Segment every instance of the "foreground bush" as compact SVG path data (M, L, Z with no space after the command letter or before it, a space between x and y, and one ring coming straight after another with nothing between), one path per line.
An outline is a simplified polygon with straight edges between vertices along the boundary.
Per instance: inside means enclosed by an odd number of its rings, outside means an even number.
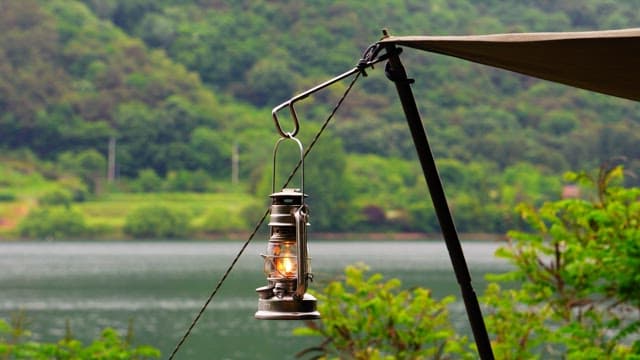
M112 360L122 359L133 360L153 359L161 357L158 349L147 345L133 346L129 340L132 336L130 333L122 337L116 330L109 328L103 330L99 338L86 345L68 334L57 342L51 343L37 342L30 339L31 333L23 327L22 317L18 317L11 325L0 318L0 355L1 359L30 360L80 360L89 359Z
M496 359L517 360L540 359L615 359L640 360L640 188L622 188L622 168L617 167L590 177L585 174L568 173L567 180L579 183L592 199L577 198L548 202L537 208L524 204L518 208L527 227L523 230L509 232L509 243L498 250L497 256L507 259L513 266L513 271L488 277L492 281L481 299L485 309L485 320ZM295 330L298 334L323 336L321 344L302 353L320 353L320 358L377 359L428 359L477 358L477 354L468 352L466 339L456 335L447 315L447 305L454 300L449 297L440 302L430 299L428 290L398 291L399 281L395 279L384 282L378 273L366 279L362 268L348 267L344 282L332 282L318 295L319 309L323 317L321 323L307 322L307 328Z
M603 168L597 176L590 177L585 174L569 173L567 179L582 185L584 190L590 191L592 199L587 200L578 198L549 202L537 208L525 205L519 207L522 218L528 223L529 231L510 231L508 245L500 249L496 255L507 259L514 267L514 271L492 278L516 288L504 291L496 283L490 286L484 298L489 306L488 327L495 333L494 348L497 358L508 359L547 358L584 359L640 359L640 264L640 189L621 187L623 171L620 166L607 171Z
M384 280L381 274L366 275L366 268L362 266L350 266L346 268L344 282L336 281L330 283L320 294L316 294L318 299L318 308L322 316L322 322L307 321L307 328L299 328L294 331L299 335L315 335L323 338L319 346L304 351L300 355L315 353L326 358L346 359L474 359L473 354L467 345L467 339L456 334L449 318L448 305L454 301L454 297L447 297L439 301L432 298L429 290L417 288L410 291L400 289L401 283L398 279Z

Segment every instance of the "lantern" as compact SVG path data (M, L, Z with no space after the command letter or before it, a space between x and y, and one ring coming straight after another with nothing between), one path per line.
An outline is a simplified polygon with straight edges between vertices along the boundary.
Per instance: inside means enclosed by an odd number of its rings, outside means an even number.
M319 319L320 315L316 308L316 299L311 295L306 293L307 283L311 278L310 265L307 246L308 207L304 202L306 195L299 189L290 189L286 188L279 192L275 192L270 195L272 202L270 207L269 238L266 254L262 254L264 261L264 270L267 280L267 285L256 289L259 296L258 310L255 314L256 319L274 320ZM300 142L293 138L297 141L301 149ZM274 156L277 150L277 144Z

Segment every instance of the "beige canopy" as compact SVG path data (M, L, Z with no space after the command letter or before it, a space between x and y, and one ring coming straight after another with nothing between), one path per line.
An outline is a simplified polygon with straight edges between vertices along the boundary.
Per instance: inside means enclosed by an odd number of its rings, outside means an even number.
M452 56L564 84L633 100L640 101L640 28L619 30L580 32L542 33L524 33L466 36L392 36L382 39L380 43L393 43L399 45Z

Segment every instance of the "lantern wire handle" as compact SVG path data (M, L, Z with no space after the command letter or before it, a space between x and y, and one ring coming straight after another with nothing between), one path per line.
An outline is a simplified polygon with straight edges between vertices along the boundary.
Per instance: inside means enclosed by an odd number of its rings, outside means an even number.
M240 249L238 253L218 282L201 308L196 315L168 358L168 360L172 360L190 335L193 329L196 325L230 273L235 266L237 262L257 233L269 214L269 209L266 209L263 215L255 226L253 231ZM330 122L333 118L360 76L364 71L356 73L356 74L343 94L334 107L332 111L312 140L303 156L305 158L317 142ZM295 168L291 172L283 187L286 187L293 178L296 172L301 165L300 161Z
M298 146L300 154L300 159L296 167L293 171L294 175L297 170L300 170L300 177L301 175L300 184L301 198L301 203L304 207L304 162L305 154L303 146L300 140L292 135L288 136L279 138L274 148L273 155L272 185L272 193L276 193L276 173L277 153L280 145L283 141L288 140L293 140ZM290 177L287 182L288 185L292 178Z

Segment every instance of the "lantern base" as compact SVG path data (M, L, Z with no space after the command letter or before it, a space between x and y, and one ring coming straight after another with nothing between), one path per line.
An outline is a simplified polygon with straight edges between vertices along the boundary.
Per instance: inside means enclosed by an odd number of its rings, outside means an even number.
M255 319L268 320L307 320L320 319L320 314L317 310L316 305L317 301L313 296L305 293L302 300L294 300L291 296L287 296L280 298L274 297L267 299L259 299L258 310L255 314Z

